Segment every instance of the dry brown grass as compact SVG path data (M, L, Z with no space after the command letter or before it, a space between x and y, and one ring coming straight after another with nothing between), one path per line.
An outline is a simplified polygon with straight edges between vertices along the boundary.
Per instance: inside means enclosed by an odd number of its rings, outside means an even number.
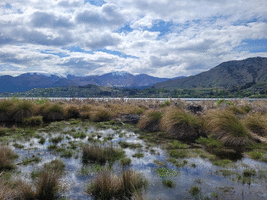
M157 110L152 109L145 111L145 112L141 117L137 125L138 127L138 128L149 131L153 132L157 132L161 131L161 124L160 122L163 115L163 114L161 110Z
M232 112L225 110L223 111L212 111L208 113L206 117L207 123L207 128L209 131L211 133L216 137L221 140L224 144L225 145L234 148L238 147L242 147L249 143L248 135L248 131L242 121L239 120Z
M253 113L255 114L247 115L246 117L243 121L245 125L249 130L258 135L263 137L267 136L267 125L266 116L259 113Z
M144 188L146 187L147 183L143 177L139 174L131 170L126 170L128 171L123 170L121 175L117 176L113 175L109 170L105 170L97 175L93 182L89 186L86 191L91 194L97 198L98 199L104 199L102 200L111 199L129 199L134 193L138 193L139 192Z
M199 122L198 117L180 108L170 107L166 112L164 116L161 121L161 124L164 131L169 135L174 137L178 139L194 139L198 137L199 133L198 134Z
M10 148L9 146L5 145L0 145L0 172L4 170L11 170L15 168L16 166L13 164L12 159L16 158L17 156Z

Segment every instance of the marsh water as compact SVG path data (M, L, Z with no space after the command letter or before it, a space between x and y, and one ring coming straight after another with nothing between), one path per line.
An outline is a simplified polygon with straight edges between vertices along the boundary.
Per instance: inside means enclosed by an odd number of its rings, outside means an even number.
M95 199L85 192L86 187L90 184L96 175L97 171L92 164L84 165L82 162L82 154L79 146L83 143L89 143L93 141L87 139L90 138L96 141L108 144L112 142L116 147L119 141L125 141L129 143L136 143L142 146L136 149L124 148L126 156L131 159L131 163L128 167L142 174L148 181L148 186L144 193L145 199L244 199L267 199L267 163L257 161L244 157L234 162L229 167L222 167L214 165L206 158L196 157L186 158L182 158L178 161L185 164L183 166L177 167L165 160L169 158L167 151L161 146L148 144L138 138L138 133L131 131L131 129L125 128L115 130L111 128L100 128L85 122L73 123L65 122L55 122L43 127L37 128L36 133L46 139L44 144L40 144L38 138L33 138L22 140L16 140L10 141L9 145L19 144L23 145L23 148L18 148L12 147L19 157L15 162L20 163L26 158L41 157L40 163L33 163L26 165L19 164L17 176L32 184L31 172L39 169L45 164L57 158L62 160L66 166L65 173L61 180L62 189L59 193L59 198L65 197L65 199ZM62 141L57 143L57 147L68 148L73 144L77 144L79 147L73 149L74 154L70 158L64 157L60 157L61 153L56 151L48 150L49 145L53 144L49 138L62 137ZM253 169L258 173L253 178L250 183L242 183L238 178L238 174L242 174L245 169ZM170 179L175 183L175 187L169 188L162 184L162 179ZM113 165L112 169L115 174L120 172L122 168L117 160ZM189 192L193 185L200 188L200 192L194 196ZM74 137L72 133L78 133L81 132L87 134L83 139ZM137 153L143 153L144 157L132 157ZM232 172L224 175L224 170Z

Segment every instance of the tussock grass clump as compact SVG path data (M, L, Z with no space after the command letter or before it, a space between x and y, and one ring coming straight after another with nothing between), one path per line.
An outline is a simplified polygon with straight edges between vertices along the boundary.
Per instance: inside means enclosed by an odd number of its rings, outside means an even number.
M243 120L245 125L249 130L258 135L263 137L267 135L267 124L265 120L263 120L261 115L259 114L253 114L255 115L250 115L248 116Z
M71 106L66 108L66 117L69 118L79 118L80 117L79 108L76 106L72 106L74 105Z
M54 171L60 174L64 174L63 173L65 169L65 165L63 161L58 159L56 159L50 162L51 163L44 164L44 169Z
M161 130L160 121L161 120L163 115L161 111L149 110L140 118L140 119L137 126L138 126L138 128L153 132L159 132Z
M124 152L123 150L118 148L114 148L111 142L111 145L109 146L98 145L96 144L92 145L86 144L82 146L82 159L84 163L86 163L90 161L92 162L96 162L101 164L105 164L107 161L112 163L113 162L123 157L124 157Z
M0 176L0 199L3 200L10 199L14 199L16 196L17 195L17 191L13 189L6 184L4 178L3 180Z
M113 175L110 171L106 170L97 175L93 182L88 186L87 191L89 193L96 197L98 199L103 199L103 200L115 198L113 199L128 199L132 196L134 192L140 191L146 187L147 185L147 181L139 174L131 170L123 171L121 175L117 176Z
M14 109L12 113L12 120L16 121L17 122L23 122L24 120L24 118L28 118L33 116L33 103L31 101L21 100L23 101L19 101L15 104Z
M173 181L169 179L167 180L168 179L163 179L162 182L163 185L169 188L171 188L175 187L175 185L174 181Z
M111 111L109 109L101 108L100 109L92 111L90 120L96 122L100 122L107 121L111 120L112 116Z
M168 101L163 102L165 103L160 104L161 109L163 107L165 107L170 106L171 102L167 100Z
M2 100L4 101L0 101L0 121L8 121L10 118L11 113L13 113L14 102L11 100Z
M225 110L227 110L235 114L236 115L242 115L246 114L246 111L241 108L238 107L234 105L232 105Z
M64 109L61 105L57 104L52 104L54 105L48 105L45 109L44 107L43 115L43 119L46 121L54 121L63 120L64 118Z
M162 124L163 130L165 130L168 135L175 137L175 138L184 140L185 139L189 139L189 140L197 138L199 134L198 130L199 126L199 122L196 116L183 110L179 108L172 108L166 111L166 113L162 120Z
M43 199L41 200L48 199L56 199L56 194L59 188L59 180L60 176L59 176L58 172L46 169L41 172L40 176L37 180L36 185L36 192L35 197L38 199Z
M7 134L8 130L7 128L0 128L0 136L5 136Z
M16 154L10 149L11 148L5 145L0 145L0 171L7 170L11 170L16 168L17 167L13 164L12 160L18 157L17 154Z
M216 113L208 119L210 120L208 125L209 129L213 134L213 135L221 141L222 141L224 145L235 148L238 147L242 147L248 144L249 143L248 136L248 132L246 128L242 122L232 113L228 111L221 111L218 113Z

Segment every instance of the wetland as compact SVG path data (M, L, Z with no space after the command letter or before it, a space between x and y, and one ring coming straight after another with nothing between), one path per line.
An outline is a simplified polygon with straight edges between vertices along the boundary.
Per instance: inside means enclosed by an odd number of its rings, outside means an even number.
M265 102L228 101L198 102L201 108L191 103L179 101L173 102L144 102L140 101L132 102L104 102L91 100L87 102L71 101L66 102L62 101L52 102L45 100L28 101L15 99L0 101L0 118L2 122L0 130L0 199L174 199L267 199L267 180L266 107Z

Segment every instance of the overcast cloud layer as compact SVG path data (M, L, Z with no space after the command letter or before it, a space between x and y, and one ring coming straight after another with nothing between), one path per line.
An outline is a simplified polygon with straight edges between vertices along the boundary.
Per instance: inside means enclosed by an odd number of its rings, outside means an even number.
M135 74L145 73L156 77L173 77L194 75L214 67L222 62L230 60L237 60L259 56L267 57L267 0L192 0L188 1L178 0L86 0L0 0L0 74L16 75L29 72L55 73L63 75L70 74L83 76L88 75L102 74L114 71L125 71Z

